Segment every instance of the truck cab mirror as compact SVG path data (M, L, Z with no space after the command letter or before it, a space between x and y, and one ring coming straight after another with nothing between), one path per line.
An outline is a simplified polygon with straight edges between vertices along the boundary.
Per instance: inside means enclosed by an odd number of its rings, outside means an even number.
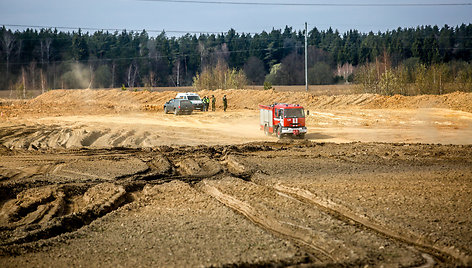
M308 109L306 113L308 116L310 112L309 111Z

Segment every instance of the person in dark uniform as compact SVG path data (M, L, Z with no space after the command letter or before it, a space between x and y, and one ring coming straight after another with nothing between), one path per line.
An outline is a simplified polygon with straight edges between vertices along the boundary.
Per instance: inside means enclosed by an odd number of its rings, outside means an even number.
M223 104L224 112L226 112L227 108L227 99L225 94L223 97Z
M212 111L215 111L216 109L216 97L215 99L214 95L212 95L212 101L211 99L212 103Z

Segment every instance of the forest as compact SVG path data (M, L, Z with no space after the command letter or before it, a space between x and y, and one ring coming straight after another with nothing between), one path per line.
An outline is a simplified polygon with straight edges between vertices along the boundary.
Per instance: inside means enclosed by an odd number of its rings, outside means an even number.
M178 37L168 36L165 32L152 36L144 30L140 32L129 31L113 32L103 31L85 32L81 30L66 32L55 29L28 29L12 31L4 26L0 30L0 90L24 91L28 89L91 88L182 86L193 86L195 78L209 70L222 66L232 72L243 73L248 84L261 85L265 82L275 85L304 85L304 32L291 27L253 34L239 33L232 29L225 33L186 34ZM444 93L451 90L472 91L472 24L453 27L421 26L414 28L399 28L391 31L362 33L356 30L351 30L344 33L332 29L320 30L315 27L308 32L308 84L358 83L365 92L392 94L405 94ZM451 84L459 85L454 89Z

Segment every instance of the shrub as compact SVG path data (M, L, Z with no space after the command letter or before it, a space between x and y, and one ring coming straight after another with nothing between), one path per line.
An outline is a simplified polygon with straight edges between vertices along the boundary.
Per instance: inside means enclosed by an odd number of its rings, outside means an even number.
M193 80L193 87L198 90L202 90L207 89L211 90L220 89L241 89L246 87L247 83L247 79L244 72L234 69L230 69L224 64L219 62L215 68L210 69L206 69L200 74L197 73Z
M333 73L330 67L327 63L323 62L317 62L313 67L308 70L308 78L310 82L310 84L315 85L321 85L332 84L334 81Z
M265 83L264 81L264 90L267 90L272 89L272 84L270 82L266 81Z

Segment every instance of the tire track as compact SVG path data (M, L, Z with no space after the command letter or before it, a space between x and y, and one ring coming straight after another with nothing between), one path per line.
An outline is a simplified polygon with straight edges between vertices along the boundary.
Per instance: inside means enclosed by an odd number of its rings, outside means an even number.
M340 261L329 252L321 246L325 240L317 236L317 241L306 234L306 231L296 226L287 227L281 222L276 219L269 216L260 214L257 210L250 205L229 195L223 193L215 187L208 184L204 181L202 181L201 189L207 194L218 200L218 201L227 206L240 213L256 224L263 227L265 229L288 238L303 246L311 251L315 253L320 262L326 264L327 262L336 263Z
M102 183L94 185L83 185L87 189L83 194L74 195L73 193L77 191L81 192L80 186L49 186L32 188L22 191L15 199L7 200L0 210L0 227L2 240L0 243L0 256L3 254L8 254L10 250L25 243L34 242L43 239L48 239L64 233L72 232L117 209L127 203L127 195L130 195L123 186L110 183ZM70 208L75 206L77 210Z
M279 183L271 187L275 190L291 196L303 202L309 201L308 202L315 205L327 213L341 220L347 221L351 220L379 234L392 238L396 240L419 248L423 251L433 255L441 261L451 260L457 264L467 266L472 266L472 258L459 250L451 247L451 248L435 244L432 242L428 241L423 237L408 231L395 230L377 223L366 217L354 213L341 205L335 203L330 200L324 200L307 190L285 186ZM428 263L431 263L431 259L423 256Z

